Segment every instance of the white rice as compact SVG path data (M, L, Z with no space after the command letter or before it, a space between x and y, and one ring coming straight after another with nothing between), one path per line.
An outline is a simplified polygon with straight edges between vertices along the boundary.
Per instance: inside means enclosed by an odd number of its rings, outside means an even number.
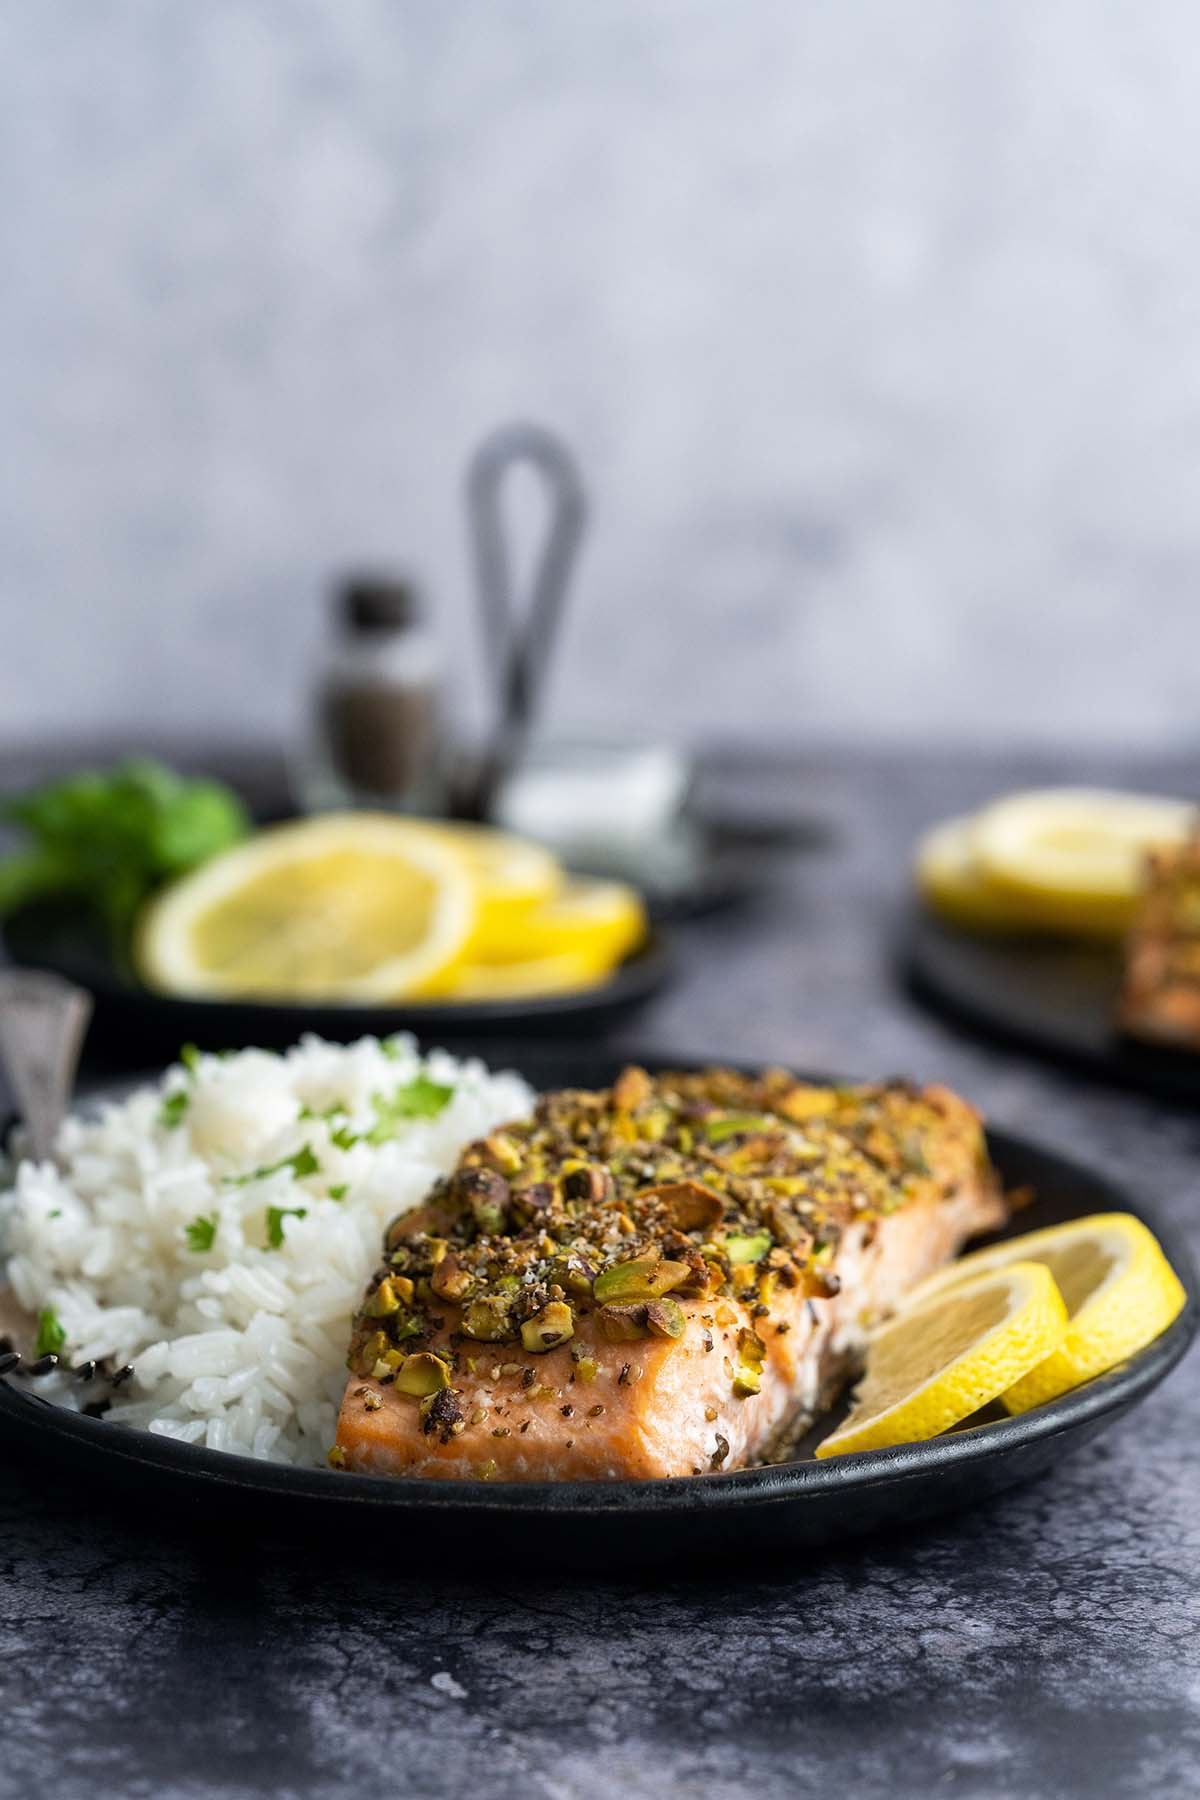
M254 1049L171 1067L157 1084L64 1123L53 1164L20 1163L11 1192L0 1194L0 1269L19 1303L34 1315L49 1309L65 1332L64 1360L74 1366L93 1359L134 1367L134 1377L113 1392L110 1418L183 1440L280 1462L320 1465L333 1441L351 1319L380 1255L382 1231L395 1215L422 1201L435 1178L451 1168L462 1146L502 1122L527 1115L533 1096L521 1078L437 1051L422 1060L408 1037L335 1045L310 1036L282 1056ZM437 1116L401 1121L387 1140L371 1145L360 1134L391 1128L377 1107L421 1075L454 1092ZM109 1390L57 1373L38 1382L37 1393L77 1407ZM290 1166L246 1180L241 1178L309 1150L319 1171L300 1175ZM180 1114L177 1124L163 1122L164 1100ZM213 1226L211 1248L193 1248ZM361 1140L340 1148L334 1135Z

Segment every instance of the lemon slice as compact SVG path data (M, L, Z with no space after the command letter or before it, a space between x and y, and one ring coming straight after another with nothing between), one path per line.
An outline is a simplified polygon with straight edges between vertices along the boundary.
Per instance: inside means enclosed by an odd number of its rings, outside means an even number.
M488 827L468 825L439 825L425 828L452 845L466 860L479 891L479 905L472 947L483 959L495 954L504 955L531 911L554 898L563 887L565 876L556 856L540 845Z
M913 1290L905 1306L918 1306L979 1274L995 1272L1017 1260L1042 1262L1051 1271L1067 1305L1070 1326L1060 1346L1002 1396L1006 1409L1015 1414L1051 1400L1111 1368L1144 1347L1168 1327L1185 1304L1186 1292L1150 1230L1131 1214L1098 1214L1025 1235L973 1253L931 1276Z
M645 938L646 922L642 901L634 889L617 881L571 879L555 895L528 909L522 917L511 919L509 934L500 942L496 931L483 961L527 960L576 953L610 965L638 946Z
M1057 1349L1066 1329L1067 1309L1048 1269L1042 1264L1020 1261L964 1281L899 1315L872 1337L866 1370L847 1420L816 1448L818 1458L864 1451L935 1437L1004 1393Z
M984 809L975 819L970 846L983 878L995 889L1032 903L1046 923L1060 925L1063 929L1120 932L1129 924L1142 886L1146 854L1155 846L1183 841L1196 821L1195 808L1185 802L1129 793L1086 789L1056 789L1013 795Z
M917 886L929 905L945 918L970 930L1009 931L1039 924L1035 910L1021 898L994 886L984 875L975 854L973 842L974 819L960 818L943 822L927 831L917 845L914 868Z
M448 838L420 824L384 815L346 812L275 827L222 854L165 890L144 912L135 952L140 973L147 984L168 992L201 996L255 996L283 999L376 1000L425 991L459 961L475 929L478 911L476 884L466 860Z
M438 984L436 997L456 1001L530 998L591 988L605 981L612 972L612 961L581 951L564 951L558 954L523 960L514 960L491 963L469 962L460 965L445 982Z

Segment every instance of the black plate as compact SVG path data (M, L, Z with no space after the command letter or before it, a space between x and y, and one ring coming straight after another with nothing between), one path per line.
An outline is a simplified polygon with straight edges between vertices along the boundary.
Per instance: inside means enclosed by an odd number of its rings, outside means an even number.
M1001 1131L990 1135L991 1152L1008 1185L1033 1185L1038 1199L1019 1215L1022 1232L1094 1211L1129 1210L1153 1228L1187 1288L1188 1305L1164 1335L1121 1367L1031 1414L971 1426L930 1442L826 1461L814 1460L811 1448L829 1427L826 1419L786 1464L738 1473L649 1482L522 1484L390 1479L283 1467L187 1445L67 1412L0 1382L0 1426L26 1447L67 1465L75 1482L105 1482L132 1498L207 1520L217 1507L275 1531L313 1526L344 1541L398 1543L416 1548L425 1567L444 1552L460 1561L475 1552L491 1563L508 1554L545 1570L557 1562L616 1568L659 1559L674 1568L684 1556L728 1557L730 1545L753 1543L757 1550L820 1544L977 1503L1052 1466L1143 1398L1177 1363L1196 1333L1200 1302L1195 1274L1179 1240L1126 1190L1087 1169ZM526 1055L517 1064L535 1085L607 1085L619 1066L612 1058L564 1052L551 1057Z
M902 961L910 983L917 995L977 1033L1032 1050L1051 1061L1088 1070L1109 1079L1182 1100L1200 1101L1200 1056L1144 1044L1118 1033L1114 1021L1121 978L1120 948L1031 939L993 939L960 931L923 911L914 911L902 942Z
M456 1003L414 1002L381 1006L289 1005L260 1001L224 1001L180 998L157 994L126 977L115 966L94 928L76 915L47 908L29 909L7 921L3 937L11 959L18 964L52 970L88 989L96 1002L88 1049L101 1049L109 1061L167 1061L187 1041L210 1051L245 1044L286 1048L306 1029L336 1042L408 1029L426 1041L457 1042L467 1038L506 1036L578 1037L582 1032L602 1033L646 1004L669 980L674 961L662 930L652 930L644 946L620 965L610 980L595 988L537 998Z

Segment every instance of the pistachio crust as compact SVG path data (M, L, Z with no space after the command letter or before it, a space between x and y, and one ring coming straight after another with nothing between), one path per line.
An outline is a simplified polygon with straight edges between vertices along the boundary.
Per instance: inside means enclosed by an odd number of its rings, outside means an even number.
M765 1329L779 1287L827 1296L838 1284L830 1266L845 1228L881 1217L912 1200L947 1193L960 1174L964 1147L986 1169L983 1135L974 1117L942 1102L940 1091L897 1082L850 1088L810 1085L779 1069L754 1077L725 1069L655 1075L630 1066L609 1091L562 1090L541 1095L533 1115L472 1144L418 1212L399 1216L385 1234L384 1256L353 1327L349 1368L420 1399L422 1426L446 1440L464 1427L453 1388L456 1375L474 1367L481 1345L513 1344L533 1357L567 1343L589 1315L605 1341L677 1340L685 1326L679 1301L728 1294L748 1305ZM735 1378L745 1393L756 1392L762 1340L748 1332Z

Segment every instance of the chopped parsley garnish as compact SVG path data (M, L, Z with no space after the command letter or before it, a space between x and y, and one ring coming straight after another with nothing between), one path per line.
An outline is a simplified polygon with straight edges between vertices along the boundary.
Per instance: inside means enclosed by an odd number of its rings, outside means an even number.
M180 1088L165 1096L159 1110L158 1123L168 1129L181 1125L189 1107L191 1098L187 1089Z
M335 1201L339 1201L343 1200L349 1188L349 1184L345 1182L329 1186L328 1193L329 1198Z
M243 1174L224 1177L227 1182L237 1185L245 1185L289 1169L300 1179L320 1172L320 1164L310 1144L306 1144L297 1151L273 1164L261 1166Z
M43 1309L38 1316L34 1353L36 1359L50 1354L57 1355L61 1353L66 1342L66 1333L54 1311L50 1309Z
M380 1049L387 1058L394 1061L398 1059L404 1046L404 1039L398 1035L394 1035L380 1041Z
M378 1092L371 1097L377 1121L366 1134L366 1140L373 1145L379 1145L391 1139L402 1124L409 1121L436 1118L449 1103L455 1091L452 1085L438 1084L422 1072L411 1081L396 1088L390 1096Z
M194 1074L198 1067L200 1059L200 1052L196 1044L188 1042L181 1046L179 1053L179 1061L189 1072Z
M317 1111L307 1105L302 1105L298 1115L299 1120L321 1120L326 1121L348 1113L349 1109L344 1103L336 1102L321 1111Z
M366 1131L357 1132L348 1123L331 1130L330 1141L336 1147L346 1152L362 1141L376 1147L390 1141L404 1123L438 1116L450 1102L455 1092L453 1085L442 1085L422 1073L398 1087L389 1095L377 1091L371 1097L376 1120Z
M185 1227L189 1250L195 1253L206 1253L212 1249L217 1232L218 1222L215 1216L200 1215Z
M283 1220L288 1217L307 1217L307 1208L283 1208L272 1206L267 1209L267 1236L270 1247L278 1249L282 1246L284 1239Z

